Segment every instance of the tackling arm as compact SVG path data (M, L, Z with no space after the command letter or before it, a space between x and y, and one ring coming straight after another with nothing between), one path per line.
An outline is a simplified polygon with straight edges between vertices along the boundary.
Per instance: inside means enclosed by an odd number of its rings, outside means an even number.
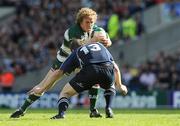
M116 88L118 88L124 96L125 95L129 92L128 91L126 86L122 84L121 79L121 74L119 69L116 63L114 62L113 62L115 69L115 84Z

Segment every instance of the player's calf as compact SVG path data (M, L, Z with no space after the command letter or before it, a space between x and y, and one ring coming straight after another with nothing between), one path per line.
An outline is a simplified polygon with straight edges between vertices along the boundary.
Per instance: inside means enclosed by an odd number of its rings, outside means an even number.
M98 111L96 108L96 103L98 95L99 87L99 85L96 85L92 87L89 91L90 105L90 116L89 114L90 118L101 118L102 116Z
M110 89L105 90L104 95L106 102L106 107L105 111L106 115L106 118L113 118L114 115L112 109L111 108L113 99L116 93L115 89L114 88L110 88Z

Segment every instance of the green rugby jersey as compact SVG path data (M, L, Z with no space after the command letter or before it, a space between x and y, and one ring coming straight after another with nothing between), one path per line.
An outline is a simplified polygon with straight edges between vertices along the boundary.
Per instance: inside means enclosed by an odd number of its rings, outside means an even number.
M70 45L71 39L75 38L80 39L81 39L84 44L89 43L87 42L93 41L95 42L96 41L95 38L96 37L100 34L105 34L106 37L109 38L108 34L107 34L103 28L99 27L96 25L94 25L92 31L89 33L83 31L81 27L77 24L74 25L65 31L64 35L64 39L62 44L58 52L57 53L57 58L60 62L64 62L69 55L71 54Z

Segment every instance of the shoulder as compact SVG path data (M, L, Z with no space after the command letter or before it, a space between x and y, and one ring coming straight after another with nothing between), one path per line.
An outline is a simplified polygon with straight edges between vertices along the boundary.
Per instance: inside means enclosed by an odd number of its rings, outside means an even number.
M73 38L80 38L83 33L83 32L79 25L77 24L73 25L68 29L68 34L70 39Z
M77 25L72 25L70 28L66 29L65 33L64 34L64 39L67 41L69 41L73 38L75 38L77 33L76 32L80 30L78 29Z
M83 36L83 32L79 25L77 24L75 24L73 25L65 31L64 36L64 44L68 47L69 47L70 41L71 40L74 38L78 39L82 38L80 37Z

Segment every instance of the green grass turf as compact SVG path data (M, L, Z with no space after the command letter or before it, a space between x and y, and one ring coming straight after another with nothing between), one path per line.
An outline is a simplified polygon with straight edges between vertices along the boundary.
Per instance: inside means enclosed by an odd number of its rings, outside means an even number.
M0 109L0 126L180 126L180 110L176 109L171 109L173 110L167 109L146 109L148 110L140 109L118 109L114 110L115 116L113 119L109 119L105 118L105 115L103 110L101 110L102 115L103 113L103 118L89 118L89 114L87 109L69 110L67 111L65 119L55 120L48 119L56 114L56 110L54 109L36 109L28 110L28 111L25 116L18 119L9 119L10 114L15 111L13 110L8 110Z

